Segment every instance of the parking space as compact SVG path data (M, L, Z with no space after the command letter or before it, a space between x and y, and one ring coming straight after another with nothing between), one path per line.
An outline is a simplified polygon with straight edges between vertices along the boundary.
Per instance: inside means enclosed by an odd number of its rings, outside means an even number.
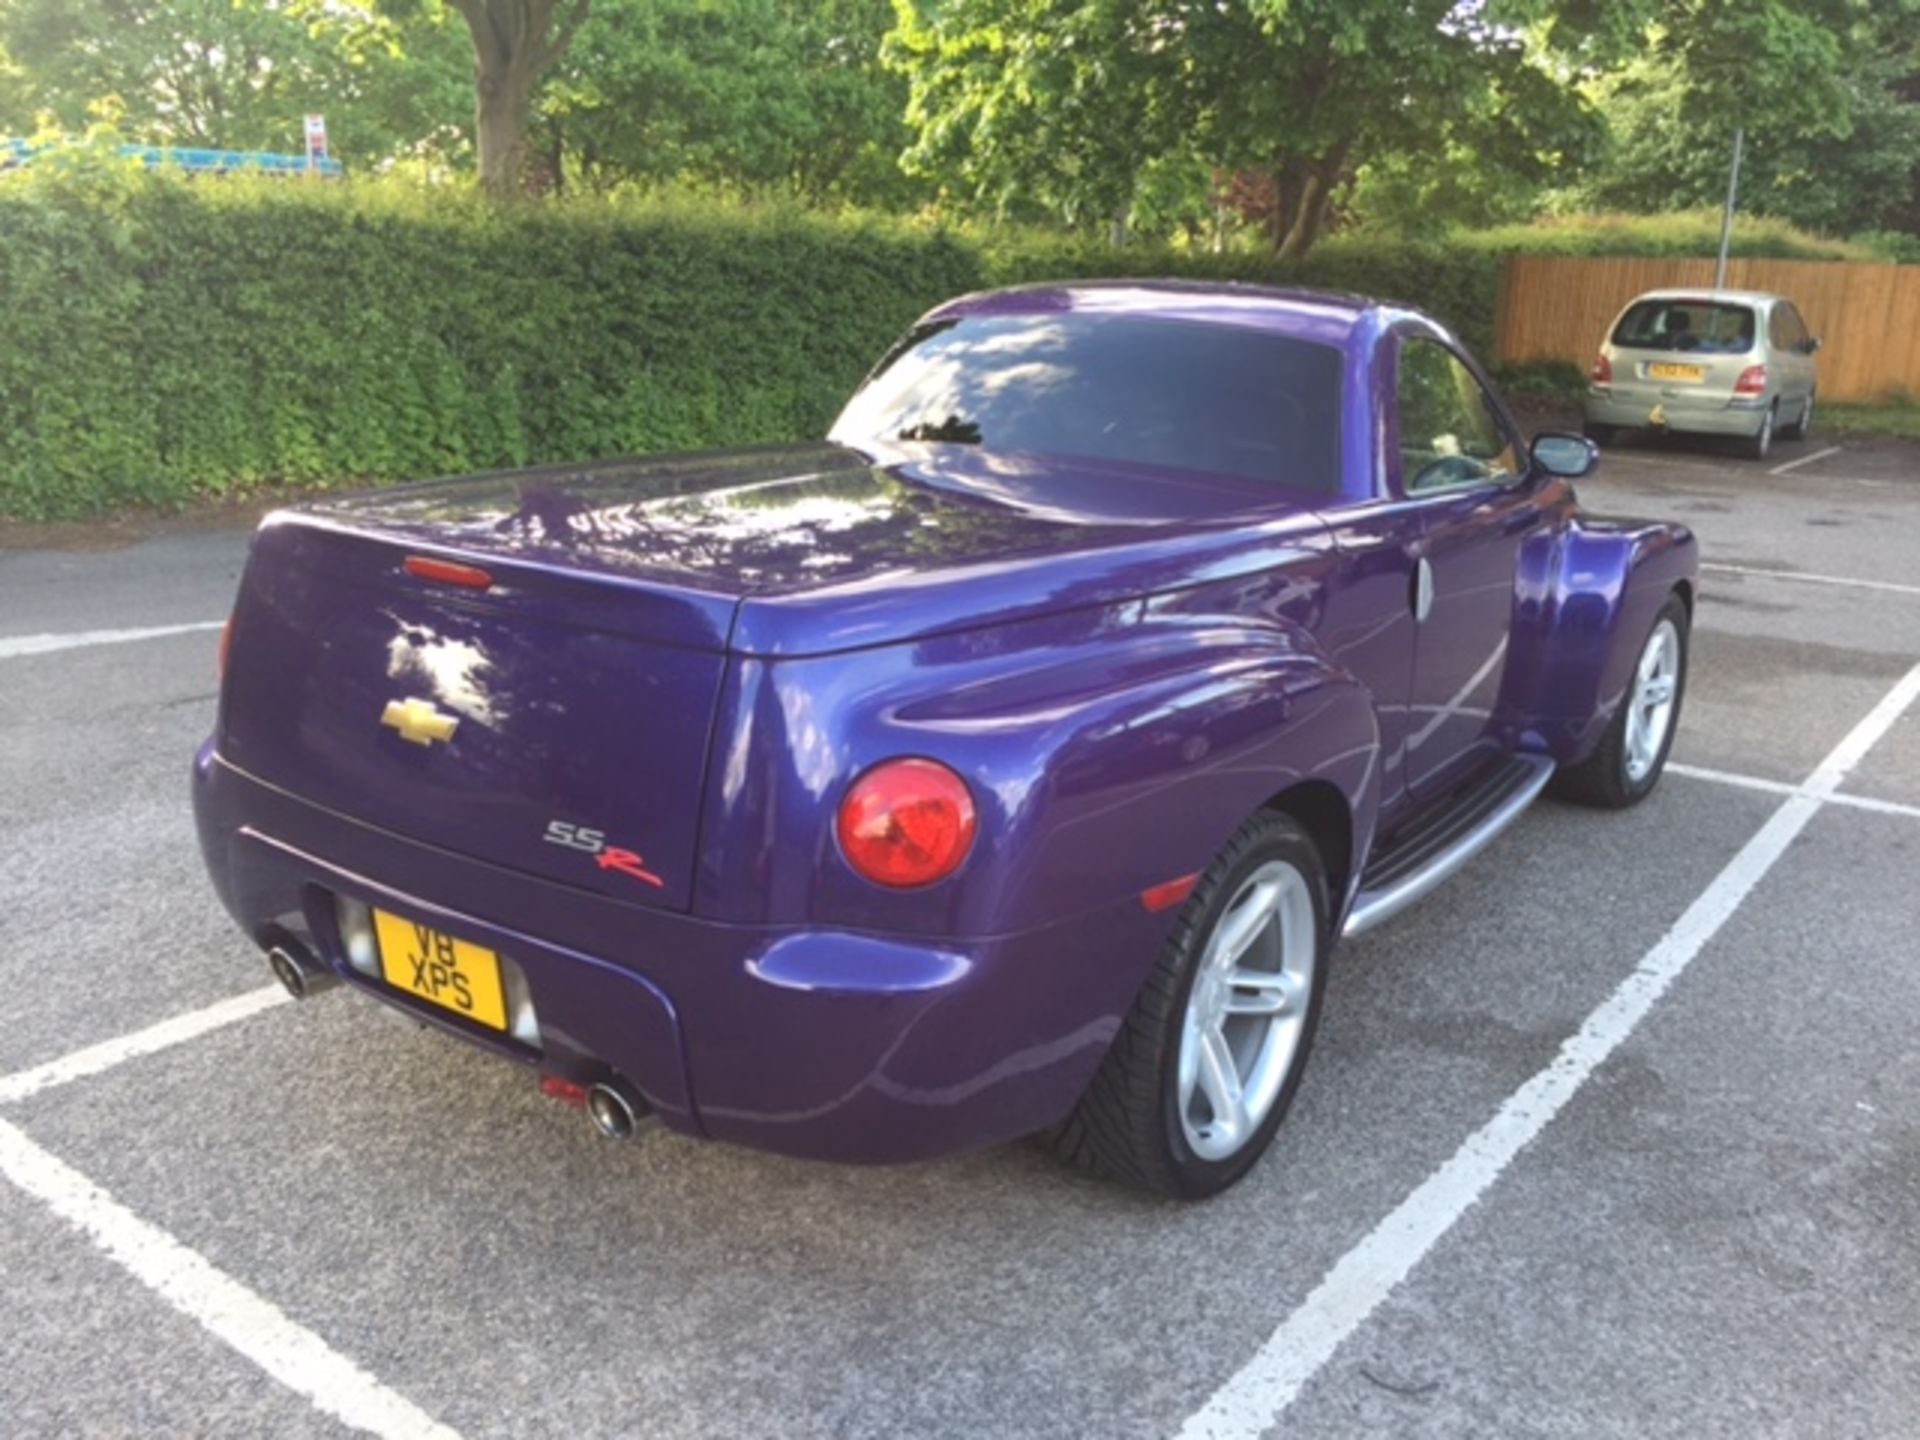
M1700 956L1667 998L1495 1189L1302 1397L1287 1428L1301 1434L1727 1436L1802 1434L1885 1436L1912 1433L1916 1398L1912 1339L1920 1322L1912 1236L1920 1213L1914 1102L1920 1079L1911 1026L1920 1009L1920 974L1910 942L1890 946L1872 902L1836 908L1819 897L1911 894L1920 824L1826 811Z
M211 722L213 634L204 631L7 655L5 640L219 620L237 574L242 536L182 533L110 553L0 551L0 1189L0 1412L18 1434L202 1432L682 1436L1142 1435L1510 1434L1900 1434L1920 1407L1910 1339L1920 1321L1920 952L1920 700L1899 708L1920 656L1920 452L1846 448L1780 473L1673 446L1622 448L1582 490L1590 507L1687 519L1707 557L1677 770L1645 806L1612 816L1543 803L1442 892L1340 954L1313 1063L1277 1150L1244 1185L1204 1207L1169 1206L1063 1170L1036 1144L896 1170L811 1165L664 1136L611 1148L525 1076L337 991L307 1006L242 1004L191 1034L116 1040L262 987L266 968L219 911L200 873L185 796L186 759ZM73 1077L60 1058L104 1044Z

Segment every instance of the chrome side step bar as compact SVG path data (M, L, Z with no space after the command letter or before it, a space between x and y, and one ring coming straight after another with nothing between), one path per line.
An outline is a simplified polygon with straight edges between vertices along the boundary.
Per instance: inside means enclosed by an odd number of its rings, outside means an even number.
M1465 795L1458 808L1368 867L1341 933L1349 939L1377 927L1432 891L1462 868L1520 816L1545 787L1556 769L1551 759L1525 754L1498 770L1492 780Z

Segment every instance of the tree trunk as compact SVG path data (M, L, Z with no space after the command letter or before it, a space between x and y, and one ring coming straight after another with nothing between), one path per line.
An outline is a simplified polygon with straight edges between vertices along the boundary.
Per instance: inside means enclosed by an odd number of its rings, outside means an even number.
M480 181L488 193L498 199L517 195L524 164L533 79L519 66L508 64L490 75L478 59L476 63L476 143Z
M1304 178L1297 190L1290 224L1276 251L1277 259L1294 260L1304 256L1318 239L1325 225L1333 195L1350 150L1350 144L1343 143L1311 165L1304 167Z
M1306 253L1317 238L1331 188L1320 174L1310 172L1299 189L1293 209L1292 220L1276 251L1276 258L1284 261L1297 259Z
M1273 176L1275 194L1269 232L1272 249L1276 255L1283 255L1289 238L1296 228L1302 200L1308 189L1309 177L1308 167L1295 156L1287 156L1276 164Z
M487 192L498 200L519 194L534 87L545 70L563 55L588 13L590 0L448 0L467 22L474 48L476 95L476 147L479 176Z

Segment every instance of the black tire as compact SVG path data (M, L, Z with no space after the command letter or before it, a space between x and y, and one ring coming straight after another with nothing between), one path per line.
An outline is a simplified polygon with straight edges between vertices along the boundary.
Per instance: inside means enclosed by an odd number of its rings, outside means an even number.
M1735 445L1736 452L1745 458L1758 461L1766 459L1771 452L1772 443L1777 431L1777 401L1763 413L1761 426L1753 436L1740 438Z
M1203 1199L1222 1192L1245 1175L1260 1160L1285 1116L1306 1065L1319 1018L1330 944L1326 872L1317 846L1296 821L1276 812L1261 812L1244 825L1201 877L1105 1059L1070 1117L1053 1135L1055 1151L1076 1165L1180 1199ZM1290 865L1304 877L1311 898L1315 955L1302 1026L1281 1085L1266 1114L1239 1148L1224 1159L1211 1160L1193 1152L1181 1122L1178 1068L1183 1023L1203 955L1228 906L1258 869L1277 859Z
M1810 391L1795 421L1779 430L1780 437L1796 440L1804 440L1810 437L1816 399L1815 393Z
M1583 425L1584 436L1600 447L1609 447L1617 442L1619 432L1618 427L1608 424L1588 421Z
M1690 619L1685 603L1677 593L1669 595L1636 652L1636 667L1662 623L1672 623L1678 642L1678 666L1673 693L1673 704L1666 730L1650 768L1636 778L1628 765L1628 729L1631 719L1632 695L1624 695L1598 746L1585 760L1557 771L1552 784L1553 793L1562 799L1597 808L1620 809L1639 803L1655 788L1664 770L1680 721L1685 694L1690 653Z

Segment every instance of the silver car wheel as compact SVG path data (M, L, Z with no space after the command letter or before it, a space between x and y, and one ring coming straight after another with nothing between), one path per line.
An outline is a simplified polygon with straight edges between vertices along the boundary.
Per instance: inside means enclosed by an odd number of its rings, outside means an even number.
M1285 860L1265 862L1243 882L1214 925L1189 990L1177 1060L1177 1097L1183 1135L1195 1155L1210 1162L1228 1159L1246 1145L1272 1111L1301 1050L1319 955L1312 894L1304 874Z
M1774 433L1775 421L1774 410L1771 406L1763 412L1762 424L1754 440L1754 453L1757 458L1765 458L1769 453Z
M1626 702L1629 707L1625 736L1624 755L1627 779L1636 786L1650 774L1660 757L1672 725L1678 689L1681 646L1678 631L1671 619L1662 617L1650 635L1637 666L1633 685Z
M1799 438L1806 439L1811 433L1811 426L1814 414L1815 400L1813 392L1809 391L1803 405L1797 428Z

